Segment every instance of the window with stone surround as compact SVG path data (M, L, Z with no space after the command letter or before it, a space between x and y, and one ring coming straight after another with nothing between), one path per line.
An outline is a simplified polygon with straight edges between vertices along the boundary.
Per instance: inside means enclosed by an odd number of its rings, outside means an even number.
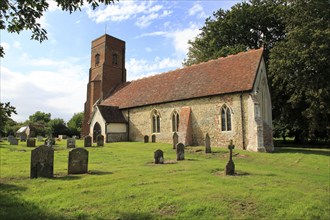
M232 130L231 121L231 113L230 109L227 105L223 105L221 109L221 130L224 131L230 131Z
M177 111L174 111L172 114L172 132L178 132L179 124L179 115Z
M152 133L160 133L160 117L159 110L158 112L155 108L152 113Z
M100 56L101 55L97 54L95 56L95 66L98 66L100 62Z

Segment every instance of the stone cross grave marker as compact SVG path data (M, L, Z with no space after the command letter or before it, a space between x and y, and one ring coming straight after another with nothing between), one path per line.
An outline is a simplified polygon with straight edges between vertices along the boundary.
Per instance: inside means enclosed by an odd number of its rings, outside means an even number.
M211 146L209 134L207 133L205 137L205 153L211 153Z
M178 143L179 136L178 136L177 132L174 132L173 137L173 149L176 149L176 146Z
M32 138L28 138L27 141L27 147L35 147L36 145L36 139Z
M146 135L144 137L144 143L148 143L149 141L149 137L150 136Z
M228 148L230 151L230 158L226 166L225 171L226 175L235 175L235 165L232 159L232 150L236 147L233 145L233 141L231 139L230 141L230 145L229 143Z
M159 149L155 151L154 154L154 160L155 164L163 164L164 162L164 155L162 150Z
M100 135L97 136L97 146L104 146L104 136L100 134Z
M178 143L176 146L177 160L182 160L186 159L184 157L184 144L182 143Z
M82 148L74 148L76 149L72 149L69 153L68 164L68 174L80 174L87 173L88 171L88 156L89 152L86 149Z
M89 135L85 137L84 140L84 147L91 147L92 145L92 140L91 135L90 137Z
M67 141L67 148L75 148L76 146L75 141L76 143L76 139L72 138L68 138Z
M156 141L156 135L152 135L152 143L155 143Z
M31 157L30 178L35 178L42 177L51 178L53 177L54 157L54 151L52 148L42 145L43 146L38 147L31 151Z
M51 137L49 137L45 140L44 144L49 147L53 147L51 146L55 145L55 139Z
M18 145L18 139L14 138L12 138L9 140L10 144L11 145Z

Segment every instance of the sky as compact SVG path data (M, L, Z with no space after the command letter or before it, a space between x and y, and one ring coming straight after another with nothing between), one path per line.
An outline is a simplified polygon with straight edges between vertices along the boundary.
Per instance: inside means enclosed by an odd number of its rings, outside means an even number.
M10 34L1 29L0 41L5 50L5 55L0 62L0 77L1 83L0 98L2 103L9 102L16 107L17 114L11 117L18 122L24 122L37 111L51 113L51 119L60 118L67 122L75 113L82 112L87 93L87 86L91 55L91 41L107 33L126 42L126 60L127 80L130 81L180 68L189 48L188 40L193 40L199 33L204 24L206 18L212 16L213 12L221 8L225 10L229 9L235 4L242 1L236 0L204 0L198 1L186 0L182 1L176 0L159 1L121 0L113 5L107 6L102 5L94 11L87 5L83 7L81 11L70 14L59 9L54 1L47 0L50 6L44 15L39 21L42 27L47 30L48 41L41 42L30 40L31 32L25 30L19 34Z

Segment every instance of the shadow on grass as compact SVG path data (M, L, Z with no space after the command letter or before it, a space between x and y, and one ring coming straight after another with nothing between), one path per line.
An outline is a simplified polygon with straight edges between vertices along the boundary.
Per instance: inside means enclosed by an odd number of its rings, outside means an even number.
M64 219L64 216L57 215L50 213L43 209L38 206L32 202L25 201L24 199L20 198L20 193L24 192L28 188L14 185L10 184L6 184L0 183L0 219L53 219L55 220L60 219Z
M94 175L106 175L113 174L113 172L101 171L95 170L91 170L87 172L89 173L87 174Z
M272 153L294 153L311 154L327 156L330 156L330 149L315 149L299 148L283 147L279 147L281 148L276 147L274 152Z
M68 175L62 176L58 175L60 176L53 176L55 177L51 179L56 180L61 180L68 181L81 179L81 177L76 175Z
M121 212L123 213L119 213L120 217L116 219L123 220L150 220L155 219L154 216L148 213L131 212Z

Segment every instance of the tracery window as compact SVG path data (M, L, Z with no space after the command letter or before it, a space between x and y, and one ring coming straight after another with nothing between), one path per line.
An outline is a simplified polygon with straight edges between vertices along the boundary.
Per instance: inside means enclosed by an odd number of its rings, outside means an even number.
M178 115L177 111L174 111L172 114L172 132L178 132L179 124L179 113Z
M230 108L228 108L225 104L221 109L221 130L224 131L230 131L232 130L231 121L231 113Z
M152 115L152 132L155 133L160 133L160 115L158 111L157 110L153 110Z

